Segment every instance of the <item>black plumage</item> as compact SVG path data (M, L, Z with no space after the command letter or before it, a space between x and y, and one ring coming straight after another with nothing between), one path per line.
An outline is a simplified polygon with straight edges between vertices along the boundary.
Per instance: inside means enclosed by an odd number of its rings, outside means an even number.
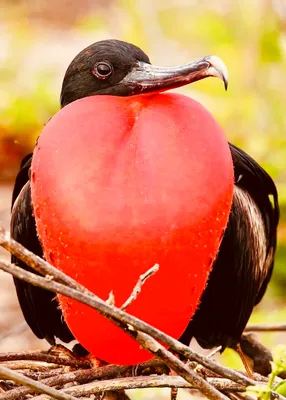
M255 305L259 303L265 292L272 273L276 246L276 233L279 217L278 197L275 185L269 175L248 155L230 143L235 175L235 192L230 217L217 257L206 288L203 294L199 308L180 340L187 345L192 337L196 338L201 346L208 348L221 345L223 349L227 346L233 346L238 342ZM148 57L135 46L114 40L100 42L85 49L73 60L66 73L63 83L61 95L62 107L82 97L98 94L104 94L125 96L153 90L166 90L167 86L162 86L162 77L153 84L154 74L147 83L146 76L151 66ZM25 319L36 336L40 339L44 338L51 344L55 344L56 337L67 343L74 339L63 318L54 294L14 278L18 297ZM32 153L23 160L15 182L12 201L11 233L13 238L41 257L43 253L37 236L31 201L29 177ZM195 64L193 81L198 80L198 72L207 67L210 58L206 58ZM29 270L30 269L13 255L11 261ZM177 81L172 85L169 80L169 86L177 86L184 84ZM203 76L223 76L207 74Z
M272 274L276 244L276 233L279 217L279 212L277 191L274 183L270 177L251 157L230 143L230 148L234 165L235 179L234 197L228 224L206 288L202 296L200 305L188 327L181 338L182 343L189 344L191 338L195 337L200 345L205 348L234 346L238 343L255 305L260 302L265 292Z

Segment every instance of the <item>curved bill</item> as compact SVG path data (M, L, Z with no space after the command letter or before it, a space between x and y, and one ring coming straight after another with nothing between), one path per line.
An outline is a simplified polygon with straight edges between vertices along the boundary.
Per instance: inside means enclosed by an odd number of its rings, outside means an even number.
M208 77L217 77L223 80L225 89L227 91L228 81L228 73L227 68L223 61L217 56L210 55L185 65L174 67L157 67L150 64L139 61L127 75L123 79L120 83L125 85L128 89L129 95L166 91L178 87L183 86Z

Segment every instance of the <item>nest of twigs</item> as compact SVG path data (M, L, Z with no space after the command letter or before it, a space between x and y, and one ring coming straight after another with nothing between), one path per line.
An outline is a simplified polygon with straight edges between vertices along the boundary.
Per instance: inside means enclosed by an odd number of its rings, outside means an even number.
M139 277L137 284L122 308L115 307L112 296L105 302L75 281L26 249L12 239L7 231L0 227L0 245L35 270L38 274L32 273L5 261L0 261L0 269L32 284L72 298L95 309L109 319L137 341L144 348L156 357L151 361L134 366L125 366L109 365L98 367L93 366L88 359L78 359L62 347L53 348L47 352L0 353L0 400L41 399L53 399L68 400L113 397L126 397L124 390L140 388L170 387L173 399L178 388L197 390L208 398L216 400L225 400L242 397L248 386L260 387L262 382L267 382L266 378L258 374L249 377L244 373L222 366L211 358L200 355L171 337L124 311L127 306L139 295L144 282L158 270L160 266L156 265ZM244 337L250 347L254 360L267 364L271 358L270 352L251 338ZM270 391L270 397L286 400L283 396ZM276 327L270 327L271 330L285 330L285 325ZM251 330L260 330L264 327L252 327ZM167 350L161 343L168 346Z

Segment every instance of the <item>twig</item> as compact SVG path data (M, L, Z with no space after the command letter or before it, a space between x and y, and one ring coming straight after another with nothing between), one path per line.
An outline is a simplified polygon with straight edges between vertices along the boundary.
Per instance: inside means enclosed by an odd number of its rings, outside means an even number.
M123 377L127 377L134 376L134 366L128 366L108 365L95 369L81 370L60 374L57 376L48 378L41 381L48 386L62 386L67 383L74 382L81 384L89 382L94 380L99 381L99 380L116 379ZM163 363L158 360L151 360L151 361L137 365L136 368L137 375L162 374L168 374L169 368ZM30 388L21 387L11 390L5 394L5 400L21 400L28 394L33 394L34 390Z
M11 362L0 364L2 366L10 369L11 370L22 370L26 369L32 371L47 372L51 369L54 368L58 368L58 366L54 364L50 364L49 366L41 364L37 362L29 361L24 361L18 360L20 361Z
M110 307L102 300L95 295L85 290L76 282L49 264L45 262L40 265L45 274L49 269L49 275L53 276L54 280L59 279L63 282L68 282L69 287L55 281L48 280L8 263L3 262L0 264L1 269L13 275L30 283L69 297L74 299L95 309L118 325L134 338L138 340L135 329L150 335L157 340L165 344L173 350L182 355L187 359L196 361L217 373L238 383L248 385L255 385L255 381L246 377L242 374L220 365L215 362L192 351L186 346L155 328L115 307ZM41 259L25 249L19 244L9 238L9 234L0 228L0 242L1 240L1 231L4 238L4 247L9 249L13 254L17 253L17 257L21 259L33 268L35 261L41 264ZM80 287L80 290L73 289Z
M207 358L211 358L219 352L221 351L222 347L221 345L217 347L210 351L206 356Z
M60 365L65 366L70 366L76 368L90 368L90 362L87 360L78 359L74 358L62 357L57 355L53 355L49 354L45 351L32 351L28 352L22 352L0 353L0 362L4 362L24 360L31 361L36 361Z
M245 329L245 332L277 332L286 331L286 324L268 324L270 325L262 324L256 324L252 325L247 325Z
M165 348L152 337L144 333L140 332L136 332L135 338L141 345L163 361L174 371L192 385L192 387L198 390L202 393L208 398L210 398L213 400L227 400L227 397L221 393L213 387L206 381L193 371L188 365L184 363L169 351Z
M177 376L152 376L144 377L138 376L140 377L132 377L109 380L105 380L98 382L92 382L87 384L64 389L60 392L71 394L76 397L81 397L102 392L143 388L163 388L167 387L174 388L182 388L191 389L193 387L181 377ZM208 378L207 380L209 384L224 392L245 392L245 387L235 383L230 380L219 378ZM39 396L33 398L36 400Z
M75 281L42 259L26 249L20 244L11 238L8 232L4 228L0 226L0 245L16 256L32 268L45 275L46 274L52 275L57 281L66 283L69 287L65 287L56 282L48 281L35 275L10 264L2 262L0 265L0 269L28 282L54 292L66 295L94 308L98 311L112 320L120 321L135 327L138 330L149 334L162 343L164 343L178 353L182 355L187 359L198 362L205 367L226 378L231 379L237 383L248 385L255 385L255 381L251 380L240 373L229 368L220 365L211 359L193 352L189 347L184 345L171 337L146 323L132 316L117 308L108 306L104 301L92 293L88 291ZM72 289L80 289L84 292L77 293Z
M38 392L45 393L49 395L58 400L75 400L77 399L73 396L69 394L65 393L60 393L59 391L52 388L40 382L35 381L17 372L13 371L8 368L1 366L0 367L0 377L2 377L10 379L17 383L30 387L34 390ZM5 393L0 395L0 398L5 399Z
M136 332L132 326L138 325L137 329L140 330L139 326L144 327L145 323L134 317L129 315L117 308L109 306L95 295L91 296L61 284L55 281L44 278L36 275L7 262L0 261L0 269L13 274L15 276L28 282L55 292L65 295L92 307L113 321L117 325L122 328L122 322L124 325L124 330L136 340L145 348L164 361L167 361L167 365L170 365L172 369L184 377L190 383L204 394L209 397L215 400L226 400L225 396L221 394L214 388L197 375L174 356L170 353L168 358L165 349L150 336L140 332ZM148 332L152 327L146 324L145 329ZM159 351L161 346L163 351Z
M87 294L65 286L55 281L51 281L27 271L7 262L1 261L0 264L0 269L32 284L72 298L95 309L113 321L132 326L139 331L147 333L162 343L164 343L169 347L186 358L197 362L201 364L205 367L212 370L218 374L234 381L237 383L247 385L255 385L256 382L246 377L242 374L229 368L220 365L208 358L194 352L188 347L169 336L137 318L126 313L118 308L109 306L102 300L95 295L91 296ZM58 271L56 268L53 274L56 280ZM127 327L125 331L131 331ZM134 332L131 332L133 336L134 338Z
M147 279L154 275L159 269L159 264L155 264L154 266L149 269L143 274L142 273L139 277L139 279L134 288L130 296L129 297L121 307L121 310L125 310L137 297L138 295L141 291L142 286L143 286Z
M9 232L0 226L0 245L5 249L25 263L33 269L38 272L42 275L56 278L59 283L63 283L72 288L76 289L81 290L85 293L93 294L88 289L81 285L76 281L54 267L43 259L39 257L11 238Z

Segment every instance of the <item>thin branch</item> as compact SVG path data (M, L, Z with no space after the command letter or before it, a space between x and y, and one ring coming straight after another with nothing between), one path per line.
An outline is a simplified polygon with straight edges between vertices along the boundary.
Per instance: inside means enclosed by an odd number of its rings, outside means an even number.
M164 343L173 350L182 355L187 359L195 361L207 368L226 378L231 379L237 383L247 385L255 385L255 381L246 377L242 374L229 368L219 365L214 361L196 353L186 346L169 336L137 318L126 313L118 308L109 306L101 299L95 295L91 295L84 293L63 285L55 281L48 280L9 263L2 261L0 263L0 269L32 284L54 292L59 293L74 299L95 309L108 318L115 322L131 326L140 331L150 335L162 343ZM56 280L58 270L50 266L54 270L53 274ZM126 327L126 332L130 332L130 328ZM135 333L131 331L133 338Z
M76 368L90 368L90 363L88 360L84 360L75 358L62 357L57 355L52 355L45 351L31 351L29 352L16 352L0 353L0 362L6 362L23 360L32 361L36 361L54 364L65 366L70 366Z
M0 377L10 379L17 383L27 386L38 392L45 393L55 399L60 400L76 400L75 396L65 393L60 393L59 391L52 388L40 382L35 381L17 372L13 371L6 367L0 366ZM5 399L5 393L0 395L0 398Z
M103 380L118 379L118 378L134 376L134 366L128 366L108 365L97 369L79 370L62 374L42 380L43 383L49 386L55 386L59 387L71 382L77 382L78 384L82 384L96 380L97 381ZM140 375L159 374L169 374L169 368L163 363L158 360L151 360L151 361L137 365L136 368L136 374ZM30 388L21 387L9 391L5 395L5 400L21 400L28 394L32 394L36 392Z
M10 369L11 370L24 370L26 369L32 371L47 372L52 369L54 368L58 368L58 366L54 364L50 364L49 366L41 364L37 362L29 361L24 361L18 360L20 361L11 362L0 364L2 366Z
M261 324L255 324L251 325L247 325L244 331L247 332L277 332L286 331L286 324L271 324L267 325Z
M148 278L149 278L155 274L159 269L159 264L155 264L154 266L149 269L143 274L139 276L139 279L134 288L130 296L129 297L121 307L121 310L125 310L137 297L138 295L141 291L142 287Z
M188 347L162 332L146 323L114 307L110 307L101 299L81 286L75 281L42 259L26 249L20 244L11 238L8 232L0 226L0 244L6 249L16 256L32 268L43 274L48 274L52 276L60 282L65 282L69 287L60 286L60 283L48 281L44 279L39 281L40 277L12 265L7 266L2 262L0 266L1 269L34 285L42 287L48 290L66 295L92 307L113 321L116 320L135 327L137 329L150 335L162 343L164 343L178 353L182 355L187 359L198 362L205 367L226 378L231 379L237 383L248 385L255 385L255 381L251 380L240 373L224 366L219 365L213 360L194 352ZM74 292L76 288L80 289L84 292L78 293Z
M124 325L125 323L124 330L140 343L142 347L148 350L164 361L176 372L182 376L197 389L207 396L215 400L226 400L226 397L219 392L195 373L187 366L170 353L158 343L150 336L136 331L132 327L134 321L139 325L143 323L143 322L116 308L108 306L105 302L95 296L90 296L86 294L65 286L52 280L41 277L20 268L12 264L2 261L0 264L0 268L6 272L12 273L15 276L28 282L36 285L65 295L73 298L96 309L113 320L112 321L122 328L122 321ZM152 327L147 324L147 332ZM117 312L121 314L121 319Z
M140 332L136 332L135 338L141 345L143 347L148 350L157 357L163 361L175 372L182 377L191 384L193 388L197 389L207 397L213 400L228 400L226 396L221 393L201 377L192 370L188 365L184 363L154 339L150 336L144 333Z
M1 246L36 271L42 275L51 277L55 278L60 283L66 284L68 286L75 289L81 290L86 293L92 294L88 289L81 285L76 281L71 278L59 270L54 267L43 259L33 253L12 238L10 236L9 232L0 225L0 246Z
M144 377L141 376L137 377L120 378L111 380L105 380L98 382L92 382L87 384L64 389L60 392L68 393L76 397L81 397L102 392L110 391L146 388L164 388L168 387L173 388L179 388L192 389L193 387L180 376L152 376ZM221 378L208 378L207 380L209 384L213 386L217 389L224 392L245 392L245 387L237 384L229 380ZM39 399L39 395L33 399Z
M206 356L207 358L211 358L215 355L221 351L222 347L221 345L217 347L210 351Z
M95 295L80 287L80 290L76 290L80 285L47 263L41 264L42 269L46 274L48 264L49 275L52 275L54 280L59 279L63 282L68 282L69 287L55 281L46 279L21 269L8 263L2 262L1 269L13 275L30 283L72 298L95 309L125 330L130 335L138 340L135 329L150 335L157 340L165 344L173 350L182 355L187 359L196 361L224 377L231 379L240 384L255 385L255 381L246 377L242 374L238 372L222 366L212 360L202 356L192 351L186 346L155 328L115 307L108 306L106 303ZM2 235L5 239L4 247L8 248L7 242L12 252L17 252L17 257L21 259L33 268L30 257L38 262L40 259L29 252L28 257L26 249L26 256L21 249L21 245L17 244L15 251L15 241L9 239L9 234L2 230Z

